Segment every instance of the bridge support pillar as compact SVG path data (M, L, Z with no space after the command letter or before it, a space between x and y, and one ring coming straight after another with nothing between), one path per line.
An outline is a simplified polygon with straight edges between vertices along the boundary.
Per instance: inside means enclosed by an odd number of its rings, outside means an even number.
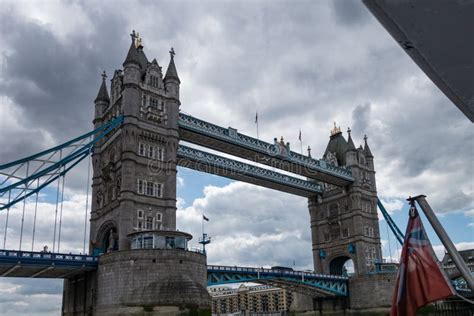
M90 271L64 280L63 294L62 315L66 316L85 315L92 315L93 307L95 302L95 298L97 279L97 271Z
M207 281L207 272L206 257L199 253L176 249L135 249L108 253L100 256L98 269L93 273L65 281L63 300L63 316L88 315L110 316L115 315L168 315L198 313L202 315L210 315L211 298L206 289Z
M369 274L349 279L349 289L350 309L355 310L379 308L390 308L392 295L396 280L396 274L388 273L386 274Z

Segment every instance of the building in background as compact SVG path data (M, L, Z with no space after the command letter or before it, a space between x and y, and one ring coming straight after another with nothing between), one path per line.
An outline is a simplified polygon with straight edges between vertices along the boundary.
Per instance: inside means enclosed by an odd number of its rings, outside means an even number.
M254 313L275 313L288 311L293 299L292 293L284 289L265 285L249 286L242 284L238 288L222 287L213 287L207 288L212 298L212 314L217 315L237 313L248 315Z

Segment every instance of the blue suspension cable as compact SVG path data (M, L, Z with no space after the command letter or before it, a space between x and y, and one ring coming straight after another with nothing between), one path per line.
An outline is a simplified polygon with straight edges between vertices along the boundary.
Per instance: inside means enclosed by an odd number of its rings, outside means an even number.
M90 177L90 171L92 156L91 157L92 147L91 150L89 154L88 165L87 180L86 199L85 215L84 222L84 235L83 250L83 254L86 254L86 241L87 225L87 221L89 198Z
M75 161L73 164L74 165L84 158L84 154L87 154L91 150L92 146L111 132L123 122L123 116L120 116L98 128L73 140L63 144L34 155L9 163L0 166L0 170L20 164L32 159L35 159L45 154L59 150L70 145L76 141L81 140L99 133L101 133L95 137L88 143L84 145L59 161L48 167L28 177L17 182L2 188L0 188L0 194L7 191L14 189L21 185L30 181L49 174L69 163ZM17 197L5 205L0 206L0 210L7 209L30 195L36 193L36 190L40 190L55 180L58 176L52 176L52 180L51 178L46 181L36 189L22 197ZM66 172L71 169L70 168L66 168ZM74 160L79 159L79 161Z
M57 252L59 252L61 239L62 218L63 209L64 195L65 176L65 175L61 178L63 179L62 184L61 195L61 199L60 214L59 223L58 242ZM64 166L63 170L64 172L64 168L65 168Z
M26 204L26 202L27 200L25 196L23 199L23 203L22 216L21 223L20 236L19 249L21 252L22 242L23 233L24 223L24 219ZM29 175L29 169L30 163L28 160L26 170L26 177L30 176ZM29 185L28 181L25 185L24 195L26 196L28 189Z
M55 251L56 233L57 221L58 209L59 199L60 187L61 177L58 177L56 200L55 217L54 229L53 242L53 252ZM60 161L62 158L62 149L60 149ZM60 169L57 170L60 171Z
M392 256L391 247L390 236L388 223L385 220L386 226L386 230L387 234L388 244L389 250L390 262L392 262Z
M36 194L35 205L34 218L33 225L32 240L32 244L31 251L34 251L34 245L35 235L36 223L37 213L38 201L39 193L37 190ZM39 185L39 177L37 180L37 188Z
M4 238L3 245L3 249L5 249L6 245L7 232L8 228L9 214L10 208L7 208L6 221L5 225ZM11 191L9 191L8 198L8 203L10 203L11 195Z

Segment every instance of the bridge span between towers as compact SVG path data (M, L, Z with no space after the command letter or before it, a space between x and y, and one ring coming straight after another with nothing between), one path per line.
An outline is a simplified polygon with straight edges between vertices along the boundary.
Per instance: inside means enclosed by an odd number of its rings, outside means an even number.
M225 128L179 112L178 121L180 140L186 141L235 156L253 161L316 180L339 186L344 186L352 183L354 179L349 168L335 166L323 160L315 159L310 156L305 156L290 150L290 144L276 141L272 144L263 141L237 132L237 129L231 128Z

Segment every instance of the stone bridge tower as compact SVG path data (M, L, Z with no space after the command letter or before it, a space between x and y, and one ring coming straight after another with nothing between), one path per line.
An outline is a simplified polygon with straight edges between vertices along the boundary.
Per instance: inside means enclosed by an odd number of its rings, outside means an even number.
M83 275L76 275L64 280L63 315L152 315L190 313L210 310L211 300L206 288L207 282L206 256L201 253L189 251L187 245L192 235L176 230L176 155L179 137L178 131L179 95L180 82L174 60L174 49L170 50L170 61L165 76L155 58L150 62L144 53L141 39L133 31L131 44L123 65L123 70L116 70L111 81L110 95L107 88L105 71L95 103L94 127L98 127L119 116L123 116L123 124L95 145L92 157L93 170L92 199L90 226L90 252L100 256L97 270Z
M126 250L131 247L127 235L135 231L159 229L176 230L176 153L178 138L179 87L180 83L174 61L174 51L170 51L171 59L166 74L163 80L162 69L154 58L150 63L143 50L141 39L132 33L132 43L123 64L123 70L116 70L111 81L111 95L109 99L104 79L95 102L95 110L94 127L99 126L120 115L124 115L124 121L121 127L109 137L95 146L93 157L93 175L91 219L91 251L98 253L114 250Z
M353 184L342 188L329 185L325 185L325 193L320 197L310 198L308 202L311 222L313 258L315 271L319 273L343 274L343 264L352 258L356 275L364 275L376 269L374 263L382 259L377 209L377 196L373 155L370 150L365 136L365 145L355 148L349 129L347 142L339 129L335 126L331 133L330 139L323 157L328 162L338 166L346 166L350 167L355 180Z

